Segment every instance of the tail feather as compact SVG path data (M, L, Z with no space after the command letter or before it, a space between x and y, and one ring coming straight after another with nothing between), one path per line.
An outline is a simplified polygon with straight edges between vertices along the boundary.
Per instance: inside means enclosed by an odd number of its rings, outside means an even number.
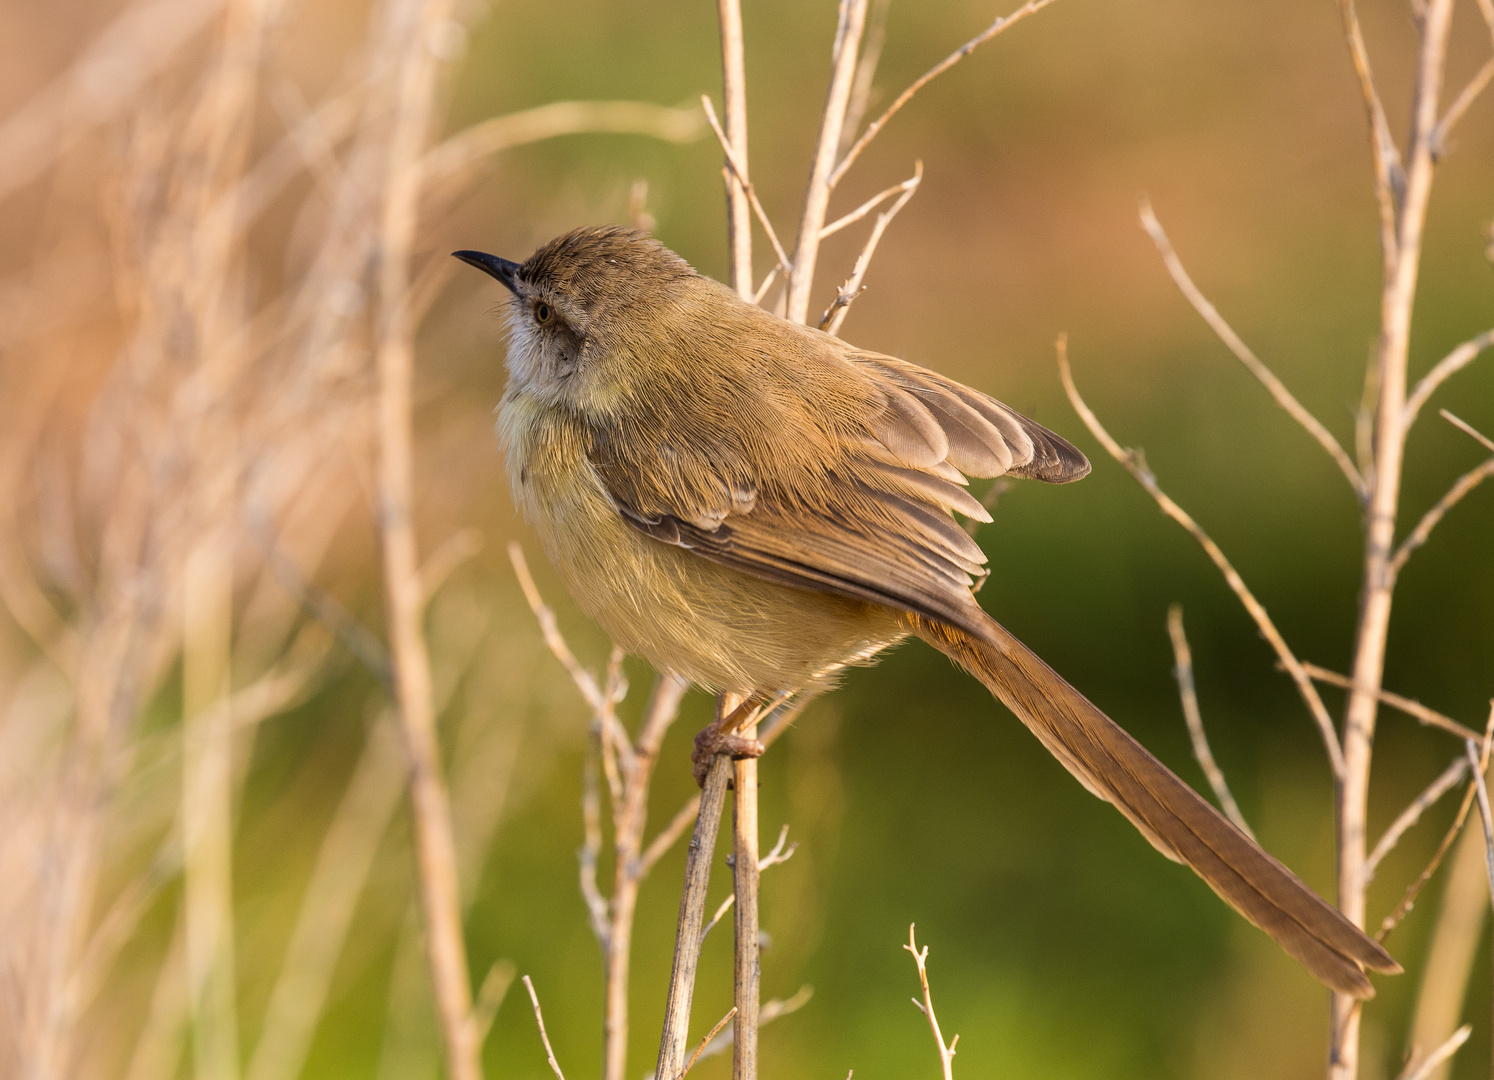
M912 631L942 651L983 682L1092 793L1116 806L1162 854L1190 866L1218 895L1267 934L1326 986L1361 999L1375 994L1364 969L1397 974L1402 967L1377 944L1248 837L994 620L980 616L981 635L918 615L910 616Z

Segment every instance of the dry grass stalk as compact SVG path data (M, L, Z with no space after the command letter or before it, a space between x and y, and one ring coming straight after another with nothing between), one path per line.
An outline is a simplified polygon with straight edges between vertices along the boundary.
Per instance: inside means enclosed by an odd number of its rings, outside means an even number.
M911 954L915 960L923 994L923 1001L913 998L913 1003L925 1015L937 1045L944 1080L952 1080L952 1064L959 1036L955 1035L946 1045L933 1006L926 966L928 947L917 949L914 931L914 924L910 924L909 942L902 947Z
M540 1004L530 976L524 975L522 980L531 1001L539 1032L546 1054L548 1063L557 1080L564 1080L563 1073L554 1054L545 1026Z
M1168 613L1168 627L1175 658L1175 676L1178 682L1184 714L1195 756L1223 810L1233 824L1249 837L1255 838L1228 786L1225 776L1215 761L1208 743L1197 698L1190 648L1184 631L1181 605L1171 604Z

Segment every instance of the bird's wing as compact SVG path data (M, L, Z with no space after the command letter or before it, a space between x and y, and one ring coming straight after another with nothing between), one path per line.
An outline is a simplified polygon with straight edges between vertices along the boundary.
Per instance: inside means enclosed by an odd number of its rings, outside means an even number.
M734 402L744 413L719 424L697 415L689 437L663 429L657 418L593 428L590 459L619 512L640 532L708 559L774 582L847 596L975 627L971 586L986 574L984 553L954 520L953 512L988 521L986 509L965 491L966 477L1025 476L1057 483L1079 478L1090 468L1082 453L1061 438L989 397L912 364L871 353L824 354L824 363L844 364L833 401L824 394L825 380L771 380L758 400Z

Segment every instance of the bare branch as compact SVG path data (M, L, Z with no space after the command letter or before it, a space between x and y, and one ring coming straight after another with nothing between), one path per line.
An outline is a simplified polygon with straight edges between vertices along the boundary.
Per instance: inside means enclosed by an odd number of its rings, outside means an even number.
M1469 764L1463 757L1454 760L1395 820L1382 836L1365 862L1363 874L1366 885L1373 880L1376 869L1385 856L1393 849L1405 832L1418 823L1422 814L1439 800L1445 793L1458 785L1462 781Z
M529 571L521 546L515 541L509 544L508 551L517 578L528 603L540 626L544 640L552 653L563 665L586 702L596 715L600 716L609 710L608 703L594 676L582 666L560 633L553 610L545 604Z
M1494 344L1494 328L1461 344L1435 365L1432 370L1418 382L1406 401L1404 425L1408 428L1415 422L1420 410L1437 388L1451 376L1469 365L1480 353Z
M733 175L726 175L728 242L731 255L731 286L745 299L753 295L753 273L751 218L743 196L751 192L748 176L748 131L746 105L744 49L740 0L718 0L718 14L723 64L723 105L731 137L722 132L716 122L708 97L704 98L706 109L730 161Z
M1438 123L1433 134L1433 155L1439 159L1447 152L1447 137L1453 128L1494 78L1494 58L1490 58L1479 70L1459 94Z
M1165 514L1177 521L1200 545L1224 576L1228 585L1244 606L1292 679L1318 726L1327 751L1334 776L1341 779L1345 771L1344 756L1331 718L1303 666L1288 646L1266 611L1220 549L1189 514L1164 493L1139 452L1123 449L1108 433L1080 396L1069 368L1065 337L1059 337L1057 347L1061 378L1072 405L1091 432L1117 462L1123 466L1153 498Z
M772 850L766 855L761 857L758 862L759 873L771 866L787 862L797 850L798 845L797 841L785 848L789 827L786 823L782 828L777 842ZM724 899L700 933L700 940L702 944L710 931L734 905L736 896L734 892Z
M1393 264L1398 251L1397 228L1397 207L1406 182L1400 154L1390 131L1384 108L1375 85L1367 50L1357 16L1354 0L1338 0L1345 36L1371 128L1372 156L1376 195L1380 218L1380 236L1384 263L1387 269Z
M890 207L878 216L871 233L853 268L851 276L838 292L836 298L821 318L820 327L833 334L837 333L848 313L849 306L864 289L863 281L871 259L887 227L895 216L912 197L921 181L922 173L922 161L916 161L914 176L901 184L902 193Z
M1382 688L1374 692L1377 700L1393 707L1417 720L1424 725L1441 729L1460 738L1479 737L1477 732L1418 702ZM1349 677L1309 662L1303 662L1303 668L1313 679L1345 689L1353 689L1353 683Z
M1491 904L1494 904L1494 812L1491 808L1488 792L1483 773L1484 762L1480 759L1479 748L1473 740L1465 740L1465 753L1468 761L1474 769L1473 781L1485 839L1486 860L1490 886Z
M1459 1028L1440 1046L1435 1050L1411 1072L1401 1076L1397 1080L1426 1080L1464 1044L1471 1034L1471 1025L1464 1025Z
M888 199L905 191L915 182L911 179L891 186L873 197L854 210L826 226L820 231L822 240L863 218L869 213Z
M580 891L586 904L592 931L605 955L609 948L610 931L609 924L610 906L598 887L597 866L601 849L601 805L599 785L601 746L607 735L600 719L594 720L588 737L583 772L582 798L583 844L578 853Z
M957 1035L946 1045L943 1039L933 1006L926 967L927 945L921 950L917 948L914 932L914 924L910 924L909 942L902 947L912 955L916 963L923 994L922 1004L915 997L912 1002L925 1014L937 1044L944 1080L952 1080L952 1060L956 1053Z
M564 1080L563 1073L555 1056L546 1031L541 1008L530 976L526 975L521 978L531 1000L538 1028L546 1054L548 1062L557 1080Z
M1375 935L1377 941L1383 942L1386 937L1412 910L1416 899L1422 889L1435 873L1462 829L1476 794L1475 784L1470 782L1455 818L1428 864L1421 873L1407 888L1396 908L1382 920L1381 926ZM1487 770L1491 745L1494 745L1494 701L1491 708L1483 739L1483 749L1476 771L1481 775Z
M993 24L937 64L905 89L879 117L873 121L845 154L829 177L829 186L833 189L841 180L848 169L893 116L924 86L960 61L980 46L1023 19L1047 6L1054 0L1030 0L1025 4L1007 16L998 18Z
M1176 662L1175 675L1178 681L1183 710L1196 758L1227 817L1246 835L1255 840L1253 832L1244 818L1209 747L1197 699L1190 648L1184 631L1181 604L1172 604L1168 613L1168 627Z
M1426 542L1434 528L1438 525L1446 513L1487 478L1494 475L1494 457L1490 457L1461 476L1433 507L1426 512L1417 525L1396 550L1387 568L1392 576L1398 575L1411 555Z
M672 108L651 103L627 101L573 101L549 103L543 106L482 121L450 137L425 153L419 164L424 185L431 186L450 180L490 155L509 148L563 135L592 133L635 134L678 143L695 141L704 134L700 114L693 108Z
M813 996L813 988L806 984L789 999L772 999L762 1004L759 1014L759 1027L765 1026L772 1021L797 1011L805 1005ZM734 1040L734 1032L729 1029L721 1032L703 1048L699 1055L701 1060L717 1055L732 1047Z
M832 74L813 160L792 267L788 271L786 318L795 323L806 323L821 234L833 185L832 177L857 64L857 53L865 22L868 0L840 0L837 31L832 54Z
M1261 382L1279 405L1328 452L1348 480L1357 497L1363 500L1366 490L1364 478L1340 443L1294 396L1280 380L1250 349L1196 286L1181 262L1147 199L1144 195L1140 201L1140 217L1143 227L1152 239L1176 285L1191 305L1249 372Z
M734 1005L702 1040L686 1064L681 1074L682 1079L704 1054L711 1042L720 1032L738 1013L738 1008Z
M1490 451L1494 453L1494 440L1485 435L1447 410L1443 409L1438 412L1443 418L1469 435Z
M746 180L745 166L740 164L720 124L709 96L703 95L702 101L707 119L726 155L727 168L745 192L752 209L774 249L778 262L777 270L787 270L791 264L768 217L759 200L752 184ZM748 292L742 295L758 299L752 292L749 281ZM766 280L763 286L764 291L768 285Z

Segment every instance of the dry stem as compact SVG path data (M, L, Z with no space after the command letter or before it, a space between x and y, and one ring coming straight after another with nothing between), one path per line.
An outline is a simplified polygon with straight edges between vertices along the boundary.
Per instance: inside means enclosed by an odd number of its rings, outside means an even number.
M557 1080L564 1080L563 1073L554 1054L550 1041L547 1034L539 1001L529 974L521 977L531 1001L538 1028L546 1054L548 1062Z
M832 52L832 73L815 150L792 267L788 273L786 313L790 322L806 323L821 236L834 183L832 177L857 65L858 49L865 23L868 0L840 0L836 38Z
M828 178L829 187L833 189L840 181L853 163L893 116L926 84L953 66L983 44L1023 19L1049 5L1054 0L1031 0L1007 16L1000 17L990 26L926 72L905 89L879 117L872 122L845 154Z
M1196 286L1181 262L1147 199L1143 196L1140 202L1140 221L1156 246L1174 282L1191 305L1249 372L1264 385L1275 401L1327 451L1341 470L1359 499L1365 498L1366 486L1363 477L1337 439L1294 396L1273 372L1258 358Z
M1175 674L1178 682L1184 715L1196 757L1223 810L1233 824L1253 840L1255 835L1245 820L1209 747L1197 699L1190 648L1184 631L1181 604L1172 604L1168 613L1168 627L1175 657Z
M896 187L901 193L892 206L878 216L871 233L854 265L852 275L840 289L835 299L820 320L820 328L836 334L848 313L849 306L864 289L863 281L871 259L882 236L891 221L913 196L922 178L922 162L918 160L915 164L915 175Z
M1390 691L1380 689L1375 691L1378 700L1416 719L1424 725L1441 729L1460 738L1479 738L1477 732L1420 703ZM1303 669L1315 680L1349 690L1353 684L1348 677L1311 663L1304 662Z
M914 930L914 924L910 924L909 942L902 947L912 955L916 963L923 994L923 1002L914 997L913 1002L925 1015L937 1044L944 1080L952 1080L952 1060L956 1053L957 1035L946 1045L943 1039L933 1006L926 967L927 945L921 951L916 945Z
M1366 883L1372 880L1379 864L1395 846L1403 835L1420 820L1421 815L1448 791L1461 783L1469 763L1461 757L1454 760L1395 820L1382 836L1365 862Z
M754 299L751 223L747 197L750 188L748 169L748 133L746 105L744 48L741 18L740 0L717 0L723 63L723 104L728 135L721 138L733 174L727 177L728 215L728 241L731 258L731 286L745 299ZM758 206L759 212L776 248L782 251ZM719 136L723 136L712 112L711 120ZM750 201L756 207L756 198L754 194Z

